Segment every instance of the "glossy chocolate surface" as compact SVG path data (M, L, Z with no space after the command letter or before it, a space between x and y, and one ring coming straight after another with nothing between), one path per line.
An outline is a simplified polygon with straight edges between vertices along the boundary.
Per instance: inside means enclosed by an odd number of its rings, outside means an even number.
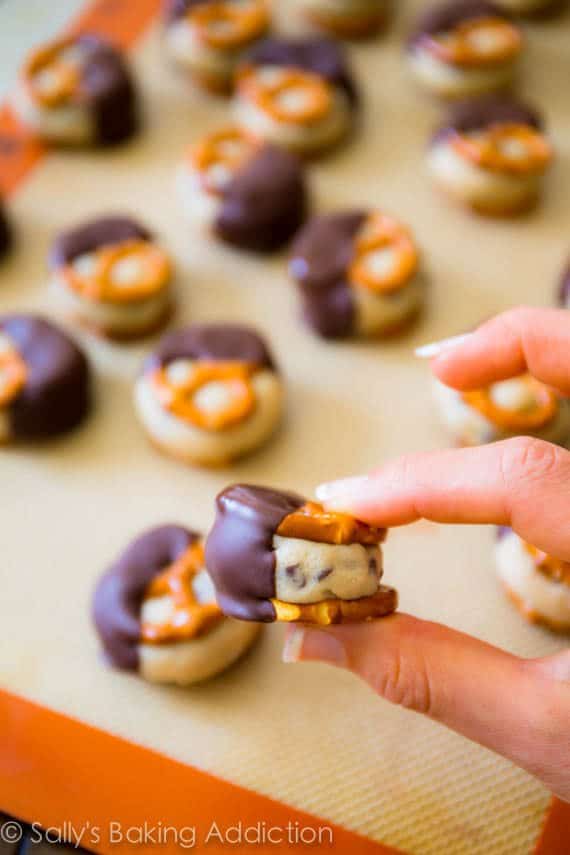
M251 327L235 324L197 324L169 333L163 337L155 351L148 357L144 367L146 371L152 371L177 359L183 359L209 361L240 361L275 370L276 366L272 356L265 342Z
M430 7L420 16L408 39L408 46L413 49L427 36L434 36L452 30L460 24L470 20L489 17L507 18L509 17L505 11L493 3L486 0L455 0L452 2Z
M13 240L12 231L8 221L2 200L0 198L0 260L2 260L9 252L12 246Z
M518 124L527 125L539 131L543 131L543 121L539 112L532 107L519 101L507 98L494 96L462 101L451 108L445 121L432 138L432 142L437 142L454 133L468 133L483 130L497 124Z
M129 240L151 240L152 235L145 227L131 218L119 216L107 216L81 224L73 229L60 234L55 241L50 252L49 262L51 267L55 268L66 265L81 255L93 252L103 246L116 244Z

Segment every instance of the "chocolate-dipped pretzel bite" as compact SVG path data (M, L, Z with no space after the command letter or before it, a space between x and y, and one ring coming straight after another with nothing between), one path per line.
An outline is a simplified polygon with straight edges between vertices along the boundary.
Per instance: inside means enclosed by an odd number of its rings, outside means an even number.
M434 380L434 393L443 423L459 445L473 446L520 435L534 436L564 446L570 437L570 399L562 398L552 389L529 375L523 375L512 379L497 382L486 388L461 392L443 384L439 380Z
M264 252L280 249L293 235L305 220L308 205L308 195L303 167L294 155L274 145L258 141L238 127L228 127L210 135L188 149L185 159L178 172L178 186L184 208L190 220L211 229L221 240L243 249Z
M299 5L309 22L334 36L341 38L365 38L375 34L384 27L391 10L391 0L301 0Z
M569 261L562 275L560 282L558 297L559 304L564 308L570 308L570 261Z
M165 453L188 463L207 466L223 465L252 451L266 441L280 423L283 406L283 384L270 351L261 337L249 327L232 324L193 325L167 335L146 361L135 388L135 402L140 419L151 440Z
M267 0L165 0L165 42L168 53L177 64L191 73L196 82L212 92L225 93L231 89L235 68L245 50L265 35L269 27L270 18Z
M256 138L263 139L302 154L315 154L336 145L348 132L352 126L357 100L356 89L344 54L340 46L333 41L322 38L305 39L268 39L257 44L238 68L236 79L235 114L238 124Z
M81 35L52 42L33 51L24 64L15 96L14 106L21 120L48 142L75 145L91 144L104 146L119 143L131 137L138 128L137 96L132 78L122 54L113 46L97 35Z
M315 217L303 228L293 245L289 270L298 285L302 300L304 318L315 333L327 338L354 336L379 336L393 333L403 327L420 309L424 300L425 282L420 267L419 253L411 232L401 223L385 213L376 210L370 212L358 211Z
M65 333L49 322L36 315L0 315L0 443L46 439L70 431L81 423L88 413L90 401L90 380L88 363L82 351Z
M524 541L510 528L500 527L497 532L497 538L495 548L495 559L498 574L508 596L527 620L543 625L554 631L570 633L570 565L545 553Z
M246 652L258 635L259 625L247 625L224 616L216 601L212 583L204 566L204 550L200 535L181 526L165 525L150 530L134 540L100 580L94 593L93 614L95 624L108 660L115 667L136 672L146 680L156 683L172 683L185 686L208 679L225 670Z
M408 42L408 57L411 68L417 80L432 93L444 98L466 98L500 90L510 84L514 77L523 42L522 32L498 6L485 0L454 0L444 5L428 9L420 19Z
M386 534L385 530L371 527L347 515L327 512L319 504L308 501L296 494L250 485L234 485L221 492L216 500L217 512L215 523L206 541L206 565L216 588L217 600L226 615L248 621L302 621L324 625L343 622L368 620L391 614L397 608L397 592L380 584L383 570L381 544Z
M542 119L535 110L517 101L493 98L462 102L454 107L444 123L432 138L428 152L428 168L436 185L453 198L478 213L491 216L506 216L519 214L532 208L539 200L545 173L553 160L553 149L545 134Z
M145 227L130 218L111 216L91 221L61 234L54 243L49 260L52 273L52 290L63 311L71 317L99 334L113 338L133 338L145 335L161 326L169 317L172 307L171 281L172 267L168 255L155 243L151 234Z

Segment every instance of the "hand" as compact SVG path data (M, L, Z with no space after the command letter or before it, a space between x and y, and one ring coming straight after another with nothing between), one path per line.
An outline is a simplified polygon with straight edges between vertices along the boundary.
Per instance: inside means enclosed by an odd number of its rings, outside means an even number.
M388 700L424 714L500 754L535 775L559 797L570 802L570 649L548 658L523 660L451 629L400 613L372 623L327 628L297 627L289 630L284 655L285 661L318 660L349 669L364 679L377 693ZM364 477L325 484L316 493L329 509L346 511L371 524L392 527L423 519L447 523L488 523L511 526L523 539L564 560L570 561L570 452L532 438L518 438L477 448L410 455L394 461ZM461 390L478 387L528 371L564 394L570 394L570 312L520 308L496 317L468 336L422 350L433 358L431 367L440 380Z

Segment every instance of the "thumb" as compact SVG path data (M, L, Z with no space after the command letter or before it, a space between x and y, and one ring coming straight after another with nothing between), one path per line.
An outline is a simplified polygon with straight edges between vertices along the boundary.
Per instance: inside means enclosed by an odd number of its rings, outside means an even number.
M368 683L374 691L387 700L426 715L507 758L536 776L561 798L570 800L570 742L567 737L570 726L570 650L549 659L523 660L471 637L437 624L419 620L407 615L397 614L374 622L319 629L300 625L289 630L283 660L290 662L317 660L350 670Z

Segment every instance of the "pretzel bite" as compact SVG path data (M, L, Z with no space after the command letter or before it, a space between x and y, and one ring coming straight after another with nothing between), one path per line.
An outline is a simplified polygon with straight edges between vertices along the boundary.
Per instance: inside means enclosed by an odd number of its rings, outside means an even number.
M189 72L194 80L204 88L215 93L225 94L231 90L234 72L237 64L245 51L266 34L270 21L269 9L267 0L165 0L165 44L167 52L177 65Z
M301 297L304 317L309 326L319 335L326 338L339 338L351 336L385 336L401 330L417 315L423 303L426 284L420 265L419 253L411 232L401 223L385 213L376 210L369 212L358 211L315 217L303 228L293 245L289 267L291 275L297 283Z
M392 613L397 607L397 591L380 584L383 570L381 544L385 537L385 530L371 527L347 515L326 512L322 507L295 494L249 485L234 485L221 492L216 500L217 516L206 543L206 565L215 585L218 602L226 615L248 621L301 621L324 625L377 618Z
M514 78L523 44L522 32L498 6L486 0L453 0L453 2L430 9L421 17L408 42L408 58L411 69L418 82L430 92L440 97L452 99L472 97L504 89Z
M276 146L257 141L249 134L234 126L212 133L200 142L190 147L178 172L178 188L183 206L190 220L209 229L220 239L239 248L260 252L268 252L281 249L304 222L308 205L308 196L304 171L299 160L292 154Z
M250 328L233 324L193 325L166 336L146 361L135 388L135 403L141 422L154 444L165 453L187 463L205 466L221 466L249 453L264 443L273 434L281 419L283 406L283 384L270 351L261 337Z
M335 42L322 38L300 40L268 39L258 44L239 66L236 75L235 116L238 124L253 137L271 142L303 155L313 155L335 146L345 137L352 126L357 99L356 90L343 52Z
M132 78L121 53L101 37L93 35L80 35L52 42L33 51L24 64L14 99L14 107L21 120L47 142L66 145L112 145L128 139L136 132L138 124L137 96Z
M81 225L60 235L53 245L49 261L52 274L52 292L65 314L98 334L111 338L121 339L141 337L161 327L169 317L172 307L171 281L172 269L169 257L155 242L150 232L134 220L123 217L104 217Z
M45 439L65 433L77 427L88 414L90 403L90 380L88 363L82 351L65 333L49 322L36 315L0 315L0 444Z
M564 446L570 437L570 400L560 397L551 389L529 375L522 376L495 383L484 389L460 392L434 379L434 395L444 425L459 445L474 446L519 435L534 436Z
M309 22L333 36L340 38L366 38L378 33L385 25L391 10L391 0L301 0L299 5Z
M531 622L543 625L554 631L566 633L570 632L570 565L545 553L524 541L510 528L502 527L498 529L495 550L497 572L508 596L525 618Z
M451 197L477 213L490 216L513 216L531 209L539 200L545 175L553 159L553 149L545 134L541 118L535 110L517 101L492 98L458 103L432 139L428 152L428 169L436 185Z
M9 254L13 242L12 231L6 215L5 208L0 196L0 262Z
M224 616L216 602L214 588L204 565L204 547L199 535L181 526L165 525L147 531L132 542L100 580L94 593L93 617L107 660L116 668L135 672L149 682L186 686L209 679L227 669L249 649L259 634L260 625L244 624Z

